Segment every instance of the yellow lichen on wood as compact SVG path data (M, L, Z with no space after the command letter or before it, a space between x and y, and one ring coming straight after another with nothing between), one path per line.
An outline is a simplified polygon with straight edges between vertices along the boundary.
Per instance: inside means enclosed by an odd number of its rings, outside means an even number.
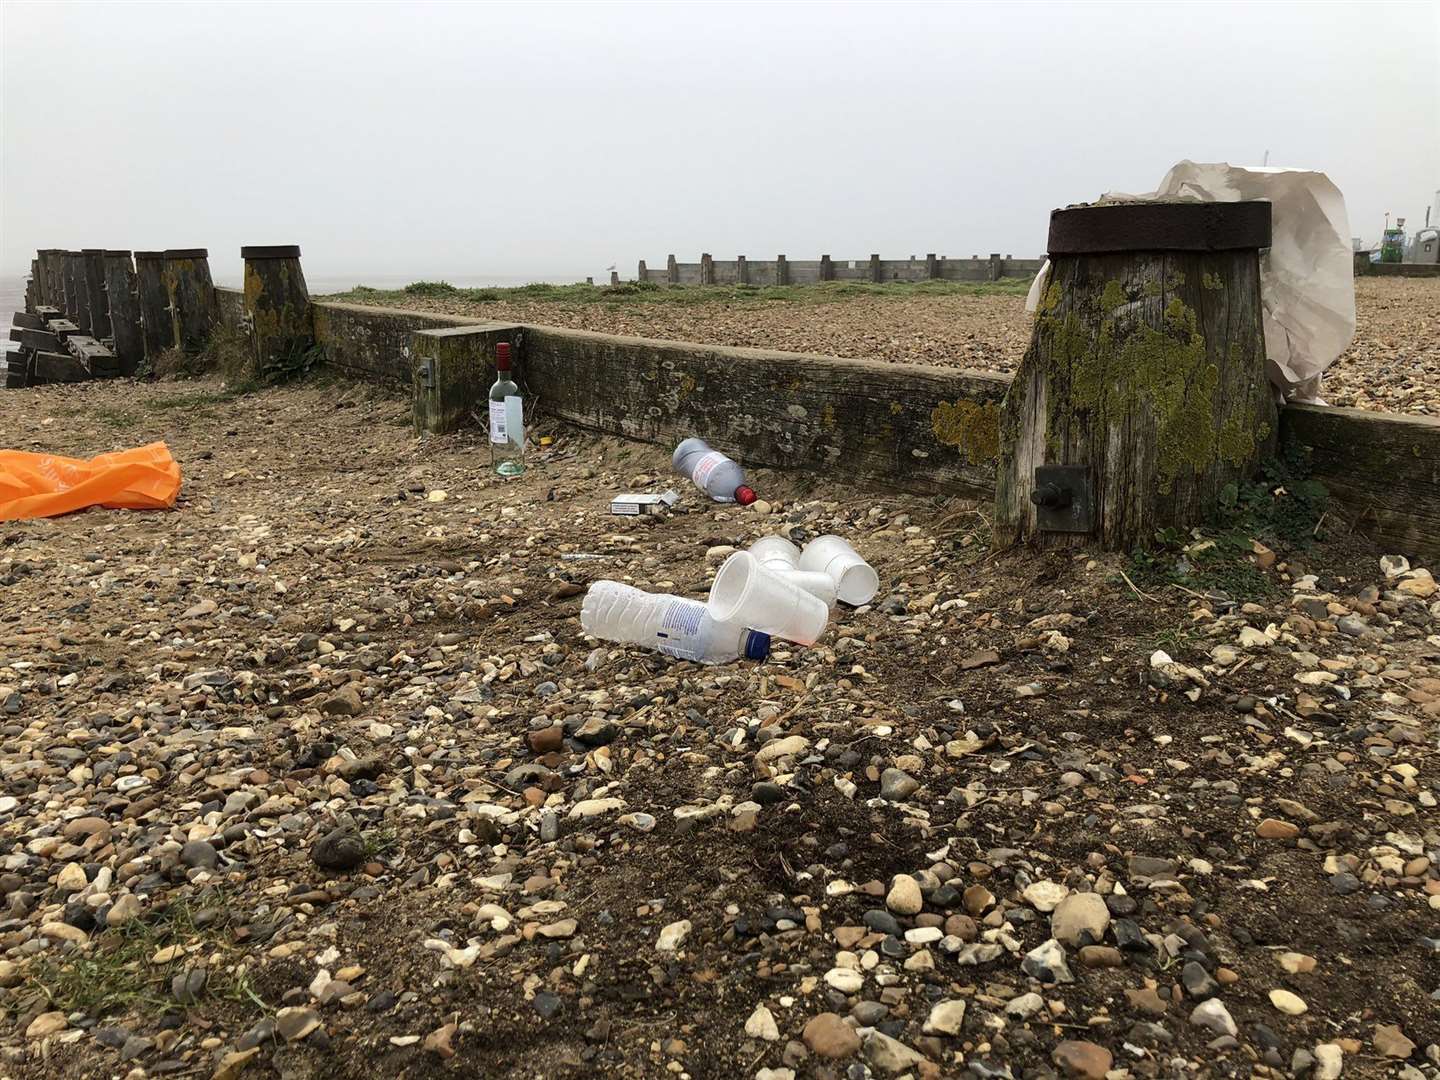
M931 414L932 430L938 442L959 449L969 464L981 464L995 461L998 456L1000 443L999 432L1000 406L994 402L978 403L961 399L952 403L941 401L933 408Z
M1252 429L1236 418L1217 431L1214 396L1219 380L1219 369L1207 357L1206 343L1198 329L1195 312L1176 297L1165 308L1163 330L1106 317L1096 327L1072 313L1063 320L1048 320L1043 330L1051 336L1052 355L1063 361L1061 370L1068 373L1071 410L1091 415L1093 423L1108 424L1147 408L1156 421L1157 472L1164 492L1185 469L1200 475L1219 458L1236 465L1245 462L1269 432ZM1052 431L1064 430L1065 418L1056 416L1049 426ZM1065 395L1056 394L1050 400L1059 403Z

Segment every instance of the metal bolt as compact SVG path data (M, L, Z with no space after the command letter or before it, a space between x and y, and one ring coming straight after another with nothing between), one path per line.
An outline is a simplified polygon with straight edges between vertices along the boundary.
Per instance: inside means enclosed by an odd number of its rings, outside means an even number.
M1060 509L1070 506L1072 499L1072 492L1053 483L1045 483L1032 490L1029 497L1034 505L1048 509Z

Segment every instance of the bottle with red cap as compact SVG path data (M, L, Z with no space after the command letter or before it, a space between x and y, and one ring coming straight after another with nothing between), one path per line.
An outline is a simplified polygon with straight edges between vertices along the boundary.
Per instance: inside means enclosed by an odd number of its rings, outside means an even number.
M756 501L757 495L745 482L744 472L739 465L723 453L713 450L700 438L691 438L683 441L677 446L672 458L672 466L677 473L687 476L716 502L731 502L748 505Z
M497 377L489 392L489 437L492 455L492 464L499 475L509 477L520 476L524 471L524 435L523 403L519 388L511 376L511 345L506 342L498 342L496 348Z

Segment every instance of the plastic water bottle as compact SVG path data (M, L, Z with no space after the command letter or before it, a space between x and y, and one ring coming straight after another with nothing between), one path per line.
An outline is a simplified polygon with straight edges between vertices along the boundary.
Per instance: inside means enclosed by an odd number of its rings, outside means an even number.
M591 585L582 603L581 626L585 634L614 642L643 645L677 658L708 664L726 663L742 657L761 661L769 655L770 635L715 621L704 602L667 594L652 594L615 581L601 580Z
M735 502L746 506L756 501L756 493L746 485L744 473L739 465L723 453L711 449L701 438L691 438L683 441L677 446L672 458L672 466L677 473L688 477L716 502Z

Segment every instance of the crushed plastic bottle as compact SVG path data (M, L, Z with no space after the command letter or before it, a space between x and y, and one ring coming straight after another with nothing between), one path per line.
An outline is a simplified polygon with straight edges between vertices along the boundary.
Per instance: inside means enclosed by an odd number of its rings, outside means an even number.
M757 497L753 489L746 485L744 473L739 465L723 453L711 449L701 438L690 438L681 442L674 452L671 463L676 472L689 478L716 502L735 502L745 506L755 502Z
M769 655L770 635L714 620L705 602L666 594L652 594L619 582L604 580L592 583L581 605L581 628L585 634L613 642L644 645L676 658L708 664L726 663L741 658L764 660Z

